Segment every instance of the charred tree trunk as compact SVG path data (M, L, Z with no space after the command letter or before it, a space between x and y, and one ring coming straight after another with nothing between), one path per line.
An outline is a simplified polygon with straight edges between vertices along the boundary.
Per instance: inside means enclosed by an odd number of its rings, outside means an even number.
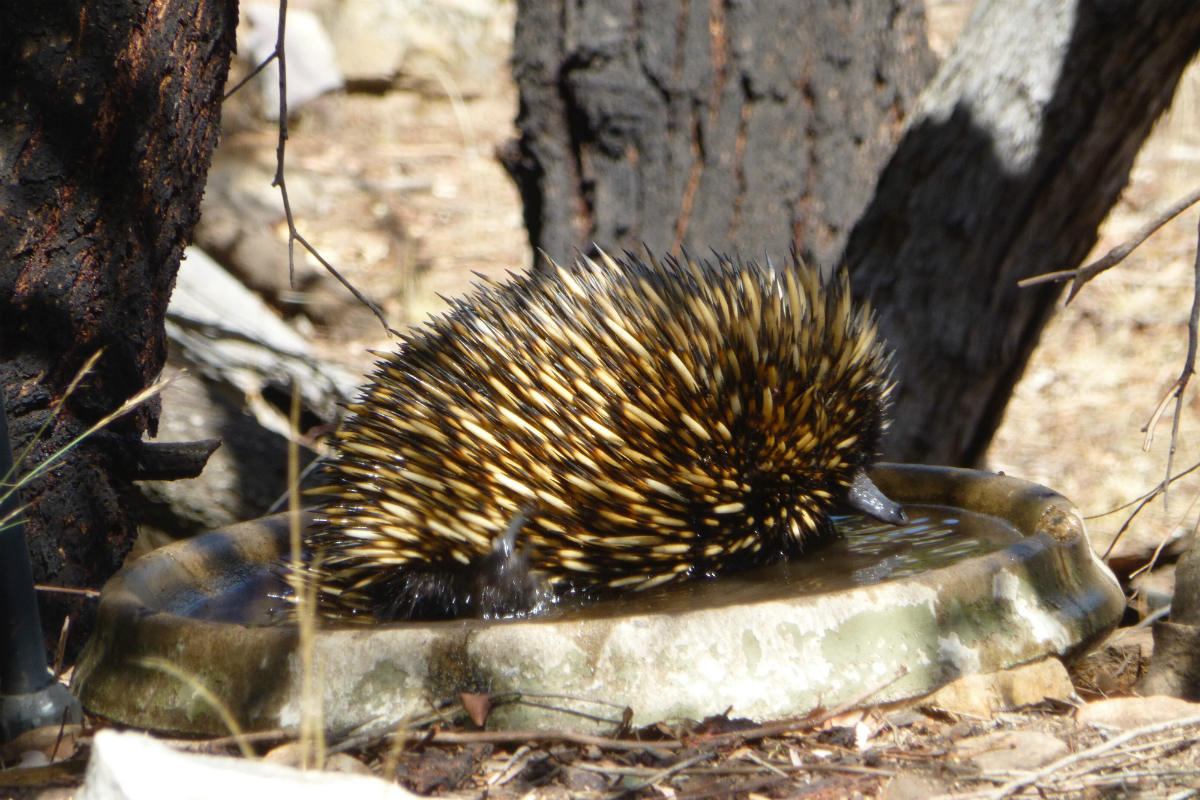
M1039 0L982 1L922 101L878 183L874 199L850 237L845 256L856 291L874 301L884 335L897 347L900 388L888 454L905 460L968 465L979 462L1001 420L1003 411L1059 295L1059 286L1018 289L1018 279L1079 265L1095 243L1097 230L1126 183L1134 159L1153 122L1169 104L1181 73L1200 47L1200 6L1190 0L1050 3Z
M908 108L933 72L934 60L926 46L920 2L857 0L838 4L689 2L677 0L616 4L602 0L519 0L513 70L520 90L519 138L504 157L521 190L532 246L558 261L596 245L616 251L649 245L654 251L739 252L748 257L785 256L793 244L807 257L829 264L870 197L876 175L893 147Z
M163 319L183 248L197 219L204 180L217 137L221 99L234 42L237 4L223 0L169 0L95 4L0 3L0 221L0 381L17 457L30 447L16 474L25 473L155 379L167 355ZM116 569L132 542L135 529L122 501L145 462L141 435L155 430L156 411L145 407L77 447L44 476L22 491L35 579L59 585L95 587ZM103 355L57 415L51 413L79 369L97 351ZM56 601L42 611L46 628L56 630L71 605Z
M1200 44L1200 6L1189 2L980 0L967 30L908 122L915 94L932 73L919 11L901 2L769 7L757 4L644 3L614 11L608 3L519 2L515 72L521 93L520 137L505 159L521 190L532 243L557 260L589 246L732 251L746 256L777 255L791 243L823 266L848 265L856 292L874 302L884 333L898 351L897 371L901 386L886 455L892 459L965 465L980 461L1059 291L1054 287L1018 291L1018 278L1078 265L1095 241L1098 225L1117 198L1152 122L1169 103L1180 74Z

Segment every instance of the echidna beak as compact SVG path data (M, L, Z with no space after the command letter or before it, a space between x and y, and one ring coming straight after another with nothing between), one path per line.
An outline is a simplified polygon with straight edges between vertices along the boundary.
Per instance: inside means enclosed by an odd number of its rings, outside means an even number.
M855 510L881 521L897 525L907 524L908 518L902 507L885 496L882 492L870 479L865 470L860 470L856 476L845 497L846 503Z

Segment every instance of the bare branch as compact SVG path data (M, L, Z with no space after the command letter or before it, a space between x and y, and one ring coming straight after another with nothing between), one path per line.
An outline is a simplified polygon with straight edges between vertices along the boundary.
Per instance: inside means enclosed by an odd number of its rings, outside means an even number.
M1162 489L1161 482L1146 493L1126 502L1107 511L1086 516L1086 520L1099 519L1117 513L1149 499L1153 499ZM1200 469L1200 461L1186 469L1175 475L1170 479L1172 483Z
M1173 476L1174 460L1177 450L1179 428L1182 416L1184 395L1195 369L1200 323L1200 230L1198 230L1197 243L1193 272L1193 301L1188 324L1188 345L1183 368L1180 374L1157 404L1148 421L1140 430L1145 434L1143 449L1148 451L1152 445L1155 431L1162 417L1174 400L1174 414L1164 478L1151 492L1121 508L1136 504L1136 508L1120 529L1104 554L1107 558L1125 531L1140 512L1161 493L1166 509L1169 487L1174 481L1196 467L1191 468L1183 473ZM1103 272L1119 263L1161 227L1200 200L1200 189L1197 189L1168 208L1137 231L1134 235L1099 259L1077 270L1066 270L1042 274L1020 281L1018 285L1023 288L1044 283L1073 279L1067 300L1068 304L1084 285Z
M1167 488L1170 482L1177 446L1179 429L1183 408L1183 397L1191 377L1194 373L1197 350L1198 328L1200 324L1200 227L1198 227L1197 244L1193 270L1193 301L1188 323L1188 343L1184 366L1179 376L1162 400L1151 419L1142 430L1146 434L1144 449L1148 450L1153 439L1154 428L1161 417L1163 410L1172 398L1175 402L1174 417L1172 423L1171 436L1164 479L1160 485L1163 491L1164 509L1167 504Z
M1197 189L1174 204L1149 221L1131 237L1111 250L1098 260L1077 269L1045 273L1018 281L1018 286L1024 288L1045 283L1056 282L1072 279L1066 303L1070 303L1086 283L1090 282L1095 277L1120 263L1159 229L1172 219L1200 200L1200 189Z
M1083 750L1068 755L1038 769L1029 771L1020 777L1004 784L988 795L988 800L1001 800L1026 787L1036 784L1039 780L1063 771L1068 767L1119 749L1128 742L1141 736L1151 736L1165 731L1178 730L1200 725L1200 715L1152 724L1130 730L1113 738Z
M277 51L273 51L252 71L226 92L222 99L223 101L227 100L264 70L277 56Z
M1137 569L1131 572L1128 577L1129 582L1133 580L1142 574L1153 570L1157 565L1163 551L1171 541L1170 535L1164 535L1160 540L1150 558L1147 562ZM1190 514L1198 499L1194 496L1192 501L1185 510L1184 519Z
M294 287L294 250L297 242L309 253L359 301L372 311L389 334L397 337L399 333L390 327L381 309L358 290L298 232L295 222L286 185L285 172L285 154L288 131L285 31L287 0L280 0L279 17L274 57L278 64L279 90L279 112L276 171L272 184L279 187L288 229L289 282Z

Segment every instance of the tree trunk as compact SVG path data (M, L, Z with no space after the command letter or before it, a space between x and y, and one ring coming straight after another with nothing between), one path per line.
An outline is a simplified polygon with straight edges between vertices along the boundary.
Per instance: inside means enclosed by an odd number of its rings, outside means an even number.
M31 447L16 474L26 472L155 379L167 355L163 319L183 248L197 220L204 179L218 135L220 104L234 41L237 4L223 0L138 0L110 4L4 3L0 8L0 229L0 383L17 456ZM117 568L133 539L135 528L122 503L143 464L142 433L155 431L156 410L152 405L117 421L105 433L77 446L51 470L22 491L36 579L68 586L97 586ZM103 355L57 415L51 412L82 365L97 351ZM57 601L43 611L45 626L56 631L71 604Z
M976 8L964 34L926 93L877 185L874 199L851 235L844 255L856 290L876 306L882 331L897 349L898 399L887 454L902 460L971 465L981 459L1059 293L1059 286L1018 289L1018 279L1080 265L1095 242L1097 229L1125 185L1133 160L1155 119L1168 106L1181 73L1200 46L1200 5L1190 0L1048 3L1037 0L983 0Z
M967 465L980 461L1058 294L1058 287L1018 290L1017 279L1079 264L1095 241L1097 228L1124 186L1134 157L1153 122L1170 101L1180 74L1200 44L1200 5L1189 2L981 0L958 44L906 124L913 96L931 72L919 12L903 4L786 5L668 3L629 5L519 1L515 71L521 94L520 141L508 149L506 161L521 190L532 244L557 260L589 247L717 250L749 256L777 255L790 244L821 265L847 264L856 293L873 301L884 334L896 348L900 390L885 455L898 460Z
M520 90L519 139L507 149L505 162L520 187L532 246L559 261L597 244L608 250L640 249L643 243L658 252L687 250L704 255L711 249L753 257L786 256L792 245L819 263L830 263L868 200L877 173L896 142L905 113L936 66L925 42L920 2L859 0L834 4L692 2L677 0L617 4L603 0L519 0L513 70Z

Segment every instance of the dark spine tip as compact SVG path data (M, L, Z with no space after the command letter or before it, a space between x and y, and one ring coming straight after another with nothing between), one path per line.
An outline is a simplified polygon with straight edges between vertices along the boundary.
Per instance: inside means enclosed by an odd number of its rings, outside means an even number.
M845 497L848 506L861 513L881 521L896 525L907 524L908 518L902 507L885 496L882 492L870 479L865 470L859 470Z

